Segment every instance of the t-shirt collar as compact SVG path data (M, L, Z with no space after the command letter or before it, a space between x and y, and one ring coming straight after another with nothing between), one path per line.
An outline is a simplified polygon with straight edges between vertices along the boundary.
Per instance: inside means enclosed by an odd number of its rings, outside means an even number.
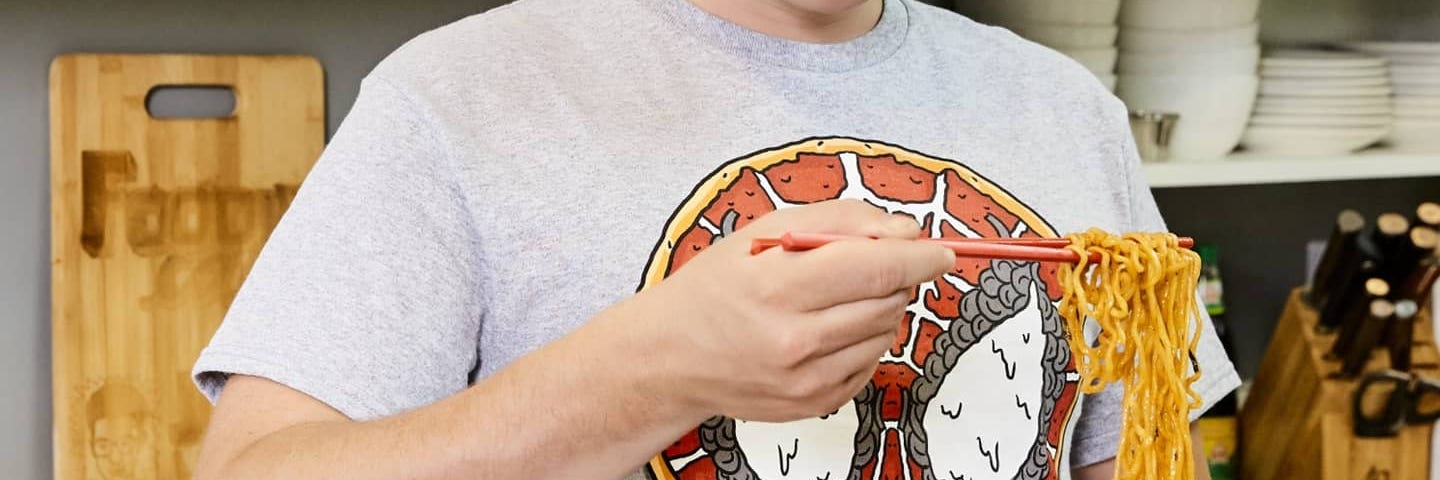
M678 27L723 51L745 59L798 70L840 72L863 68L880 62L895 53L904 42L909 29L909 10L904 0L885 0L881 18L877 25L864 35L845 42L830 44L818 44L784 39L757 32L704 11L687 0L644 0L656 6L664 17Z

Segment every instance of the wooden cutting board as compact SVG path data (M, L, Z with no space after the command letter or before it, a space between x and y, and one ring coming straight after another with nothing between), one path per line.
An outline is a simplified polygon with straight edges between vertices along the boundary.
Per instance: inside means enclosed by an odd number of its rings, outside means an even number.
M55 474L56 480L189 479L210 407L189 381L189 369L213 333L258 252L323 147L325 109L322 70L313 58L294 56L64 54L53 61L50 74L52 248L52 338ZM146 110L147 95L160 86L213 86L233 89L236 107L230 116L198 119L156 119Z

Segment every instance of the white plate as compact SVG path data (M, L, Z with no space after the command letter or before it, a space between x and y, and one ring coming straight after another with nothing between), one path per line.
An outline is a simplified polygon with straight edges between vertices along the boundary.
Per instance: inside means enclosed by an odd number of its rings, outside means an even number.
M1390 71L1392 75L1399 77L1440 77L1440 65L1413 65L1397 64L1390 66Z
M1405 105L1410 106L1421 107L1440 108L1440 96L1418 96L1398 95L1394 97L1393 101L1396 106Z
M1395 150L1410 153L1440 153L1440 120L1431 121L1404 119L1395 121L1393 130L1387 138L1385 143Z
M1385 56L1391 65L1399 65L1429 67L1440 66L1440 55L1421 54L1387 54Z
M1271 126L1303 126L1351 128L1358 127L1380 127L1387 126L1394 122L1395 118L1389 115L1348 115L1340 116L1318 115L1268 114L1257 113L1250 120L1250 125Z
M1257 44L1259 26L1258 22L1238 27L1196 30L1151 29L1136 27L1127 27L1121 30L1118 41L1120 48L1127 51L1138 52L1191 51L1223 50Z
M1244 46L1219 50L1158 52L1122 52L1118 64L1119 73L1146 74L1228 75L1245 74L1253 74L1259 61L1260 49L1257 45Z
M1403 107L1397 106L1393 114L1397 120L1440 121L1440 108L1408 107Z
M1262 76L1262 85L1268 84L1276 88L1301 88L1352 88L1386 86L1391 83L1389 78L1385 76L1343 78L1270 78Z
M1262 95L1257 102L1265 104L1279 106L1330 107L1389 107L1392 103L1391 97L1387 95L1348 97L1302 97L1268 96Z
M1398 114L1398 110L1393 108L1387 104L1380 104L1357 106L1336 106L1314 105L1302 103L1274 103L1274 97L1267 97L1261 96L1257 102L1254 110L1256 116L1263 115L1299 115L1314 116L1318 115L1331 116L1362 116L1377 115L1388 116L1394 114Z
M1440 96L1440 84L1432 84L1424 85L1409 84L1405 85L1397 85L1394 92L1398 95L1417 97L1431 97Z
M1430 42L1354 42L1342 44L1343 47L1362 52L1387 58L1391 64L1412 65L1440 65L1440 43Z
M1059 49L1110 47L1114 46L1120 28L1114 25L1102 25L1098 26L1051 24L1024 22L1016 22L1003 25L1008 29L1026 39L1052 48Z
M1360 53L1317 50L1289 49L1268 50L1260 62L1263 67L1340 69L1349 68L1370 68L1385 67L1387 63L1385 58Z
M1391 72L1383 67L1357 68L1306 68L1262 66L1260 70L1261 76L1267 79L1272 78L1359 78L1384 77Z
M1385 127L1356 128L1292 127L1250 126L1244 133L1241 143L1247 151L1265 154L1297 156L1317 156L1345 154L1362 149L1377 142L1389 133L1389 129Z
M1396 117L1440 117L1440 97L1395 97L1394 109Z
M1341 44L1347 48L1362 51L1386 54L1421 54L1440 55L1440 42L1391 42L1366 41L1362 42L1348 42Z
M1380 96L1389 95L1394 91L1390 86L1354 87L1307 87L1302 85L1268 82L1263 82L1260 89L1261 95L1274 96L1326 97L1371 96Z
M1397 88L1403 90L1402 86L1429 86L1440 85L1440 76L1405 74L1396 73L1392 75L1392 79Z

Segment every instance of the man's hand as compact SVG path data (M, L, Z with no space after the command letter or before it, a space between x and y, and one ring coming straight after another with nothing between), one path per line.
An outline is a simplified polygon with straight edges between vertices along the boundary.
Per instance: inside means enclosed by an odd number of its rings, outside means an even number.
M882 355L892 344L914 286L936 278L954 267L955 255L944 247L912 241L919 233L919 225L908 217L891 215L860 201L841 200L782 210L767 215L699 254L668 280L640 294L635 301L651 307L651 315L642 315L647 327L667 334L659 340L675 380L672 389L685 395L683 400L709 414L720 414L748 420L785 421L825 415L845 404L869 381ZM748 249L753 238L779 235L787 231L847 234L881 239L837 242L808 252L786 252L776 248L752 257Z

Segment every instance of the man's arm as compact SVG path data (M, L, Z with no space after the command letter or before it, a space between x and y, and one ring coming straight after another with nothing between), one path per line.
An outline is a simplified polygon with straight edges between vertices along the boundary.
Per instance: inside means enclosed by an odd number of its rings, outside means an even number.
M521 359L490 378L454 396L409 413L370 422L354 422L314 398L262 377L232 376L217 405L196 475L200 479L231 478L618 478L640 466L648 458L704 419L698 409L657 392L674 390L654 383L662 366L646 361L644 345L602 344L595 334L613 326L614 320L603 315L587 327Z
M1115 458L1076 469L1072 473L1075 480L1113 480L1115 476ZM1204 454L1203 444L1198 423L1192 423L1190 429L1192 448L1195 465L1195 480L1210 480L1211 478Z
M786 421L823 415L848 402L872 377L881 355L891 346L913 286L935 278L954 267L955 254L937 245L888 239L918 236L919 225L856 201L833 201L771 213L707 249L668 280L606 310L574 332L518 360L466 390L409 413L358 423L299 391L259 377L233 376L220 397L198 466L196 478L376 478L621 478L706 418L718 414L758 421ZM751 236L773 236L789 229L849 234L887 239L841 242L808 252L769 251L753 257L748 250Z

